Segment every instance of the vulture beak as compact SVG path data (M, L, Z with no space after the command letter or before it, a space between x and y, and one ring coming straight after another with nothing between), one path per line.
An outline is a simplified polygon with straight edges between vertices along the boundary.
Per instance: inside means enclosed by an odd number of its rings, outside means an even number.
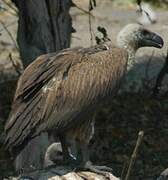
M155 33L151 32L147 34L144 39L144 42L142 42L143 47L144 46L149 46L158 48L162 48L164 44L164 42L162 38L162 37Z

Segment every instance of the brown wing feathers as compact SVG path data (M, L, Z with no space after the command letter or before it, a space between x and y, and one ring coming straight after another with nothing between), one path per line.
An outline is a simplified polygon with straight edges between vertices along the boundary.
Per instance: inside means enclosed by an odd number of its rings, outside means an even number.
M19 79L19 84L16 93L10 117L5 127L7 133L6 142L7 148L11 145L13 146L18 145L22 142L27 135L32 135L28 132L32 131L34 126L40 121L41 118L38 114L40 108L41 110L41 106L45 104L45 102L41 102L42 98L41 88L60 70L66 69L66 64L67 62L69 68L69 64L72 61L66 62L61 59L62 64L55 61L60 61L58 60L64 56L60 55L53 58L51 57L46 56L48 57L42 56L44 57L37 60L37 64L35 63L32 64L32 68L30 65L28 68L22 76L20 80ZM39 67L36 69L37 65ZM40 68L41 66L41 69L37 69Z
M80 119L72 121L84 111L88 109L90 105L97 103L101 99L109 94L111 90L116 86L117 82L121 77L125 69L125 65L127 60L127 56L125 52L120 49L115 49L110 51L94 49L95 48L84 50L76 49L65 50L58 54L52 54L39 57L33 64L29 66L19 80L17 89L10 117L6 125L6 130L7 134L6 143L7 147L15 148L24 143L26 139L30 139L43 131L51 130L53 127L59 131L76 124ZM113 54L115 53L120 53L119 58ZM119 74L115 74L117 70Z

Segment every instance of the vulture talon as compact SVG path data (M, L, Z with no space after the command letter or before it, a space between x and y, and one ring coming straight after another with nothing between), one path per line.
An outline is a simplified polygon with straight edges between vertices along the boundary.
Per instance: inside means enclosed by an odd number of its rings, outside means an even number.
M80 170L90 171L94 173L100 174L101 175L106 176L109 174L107 173L112 173L113 169L109 167L105 166L103 166L93 165L89 160L88 162L83 165L82 165L75 169L75 171L82 171Z
M105 166L91 165L95 167L94 168L108 172L113 172L113 169L109 167Z
M63 164L64 163L68 165L76 165L77 163L77 162L73 157L69 156L67 159L63 160Z

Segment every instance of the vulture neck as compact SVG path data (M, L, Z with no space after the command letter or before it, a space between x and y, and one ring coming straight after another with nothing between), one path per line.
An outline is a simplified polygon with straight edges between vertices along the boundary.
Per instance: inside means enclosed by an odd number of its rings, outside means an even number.
M128 70L130 70L134 64L135 62L135 55L136 51L138 48L136 43L133 43L128 41L129 39L128 40L124 38L120 37L118 39L117 46L120 48L122 48L126 50L128 54L127 69Z

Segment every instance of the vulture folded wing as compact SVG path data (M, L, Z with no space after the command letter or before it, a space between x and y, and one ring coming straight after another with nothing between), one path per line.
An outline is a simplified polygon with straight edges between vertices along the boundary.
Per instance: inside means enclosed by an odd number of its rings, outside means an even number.
M43 57L41 62L32 64L33 68L30 66L21 77L17 90L11 115L6 125L6 130L7 134L6 143L7 147L16 147L24 143L28 137L30 139L42 132L54 129L58 132L63 131L71 127L80 120L79 115L87 110L102 99L116 90L126 68L127 58L127 54L123 49L113 48L109 50L88 51L88 53L82 50L70 50L54 55L47 55L47 60Z
M75 62L81 59L81 55L78 53L76 53L76 49L64 50L57 54L55 53L43 55L38 58L30 65L26 69L22 75L19 80L10 115L8 120L5 126L6 135L7 135L5 143L7 147L12 146L16 146L22 143L25 138L32 134L32 131L36 131L33 127L41 118L40 111L42 107L44 102L42 101L45 97L44 93L42 93L49 81L54 77L64 74L74 61Z
M83 115L86 116L85 112L87 112L96 104L102 100L109 95L115 95L117 91L124 73L126 69L127 59L127 54L123 49L114 48L108 51L101 51L91 54L86 53L82 56L82 60L69 68L63 76L59 78L58 76L48 83L47 87L43 92L45 95L43 100L44 104L41 109L41 113L42 117L35 134L36 135L43 131L52 129L56 129L57 132L63 132L72 127L75 127L75 123L82 124Z

